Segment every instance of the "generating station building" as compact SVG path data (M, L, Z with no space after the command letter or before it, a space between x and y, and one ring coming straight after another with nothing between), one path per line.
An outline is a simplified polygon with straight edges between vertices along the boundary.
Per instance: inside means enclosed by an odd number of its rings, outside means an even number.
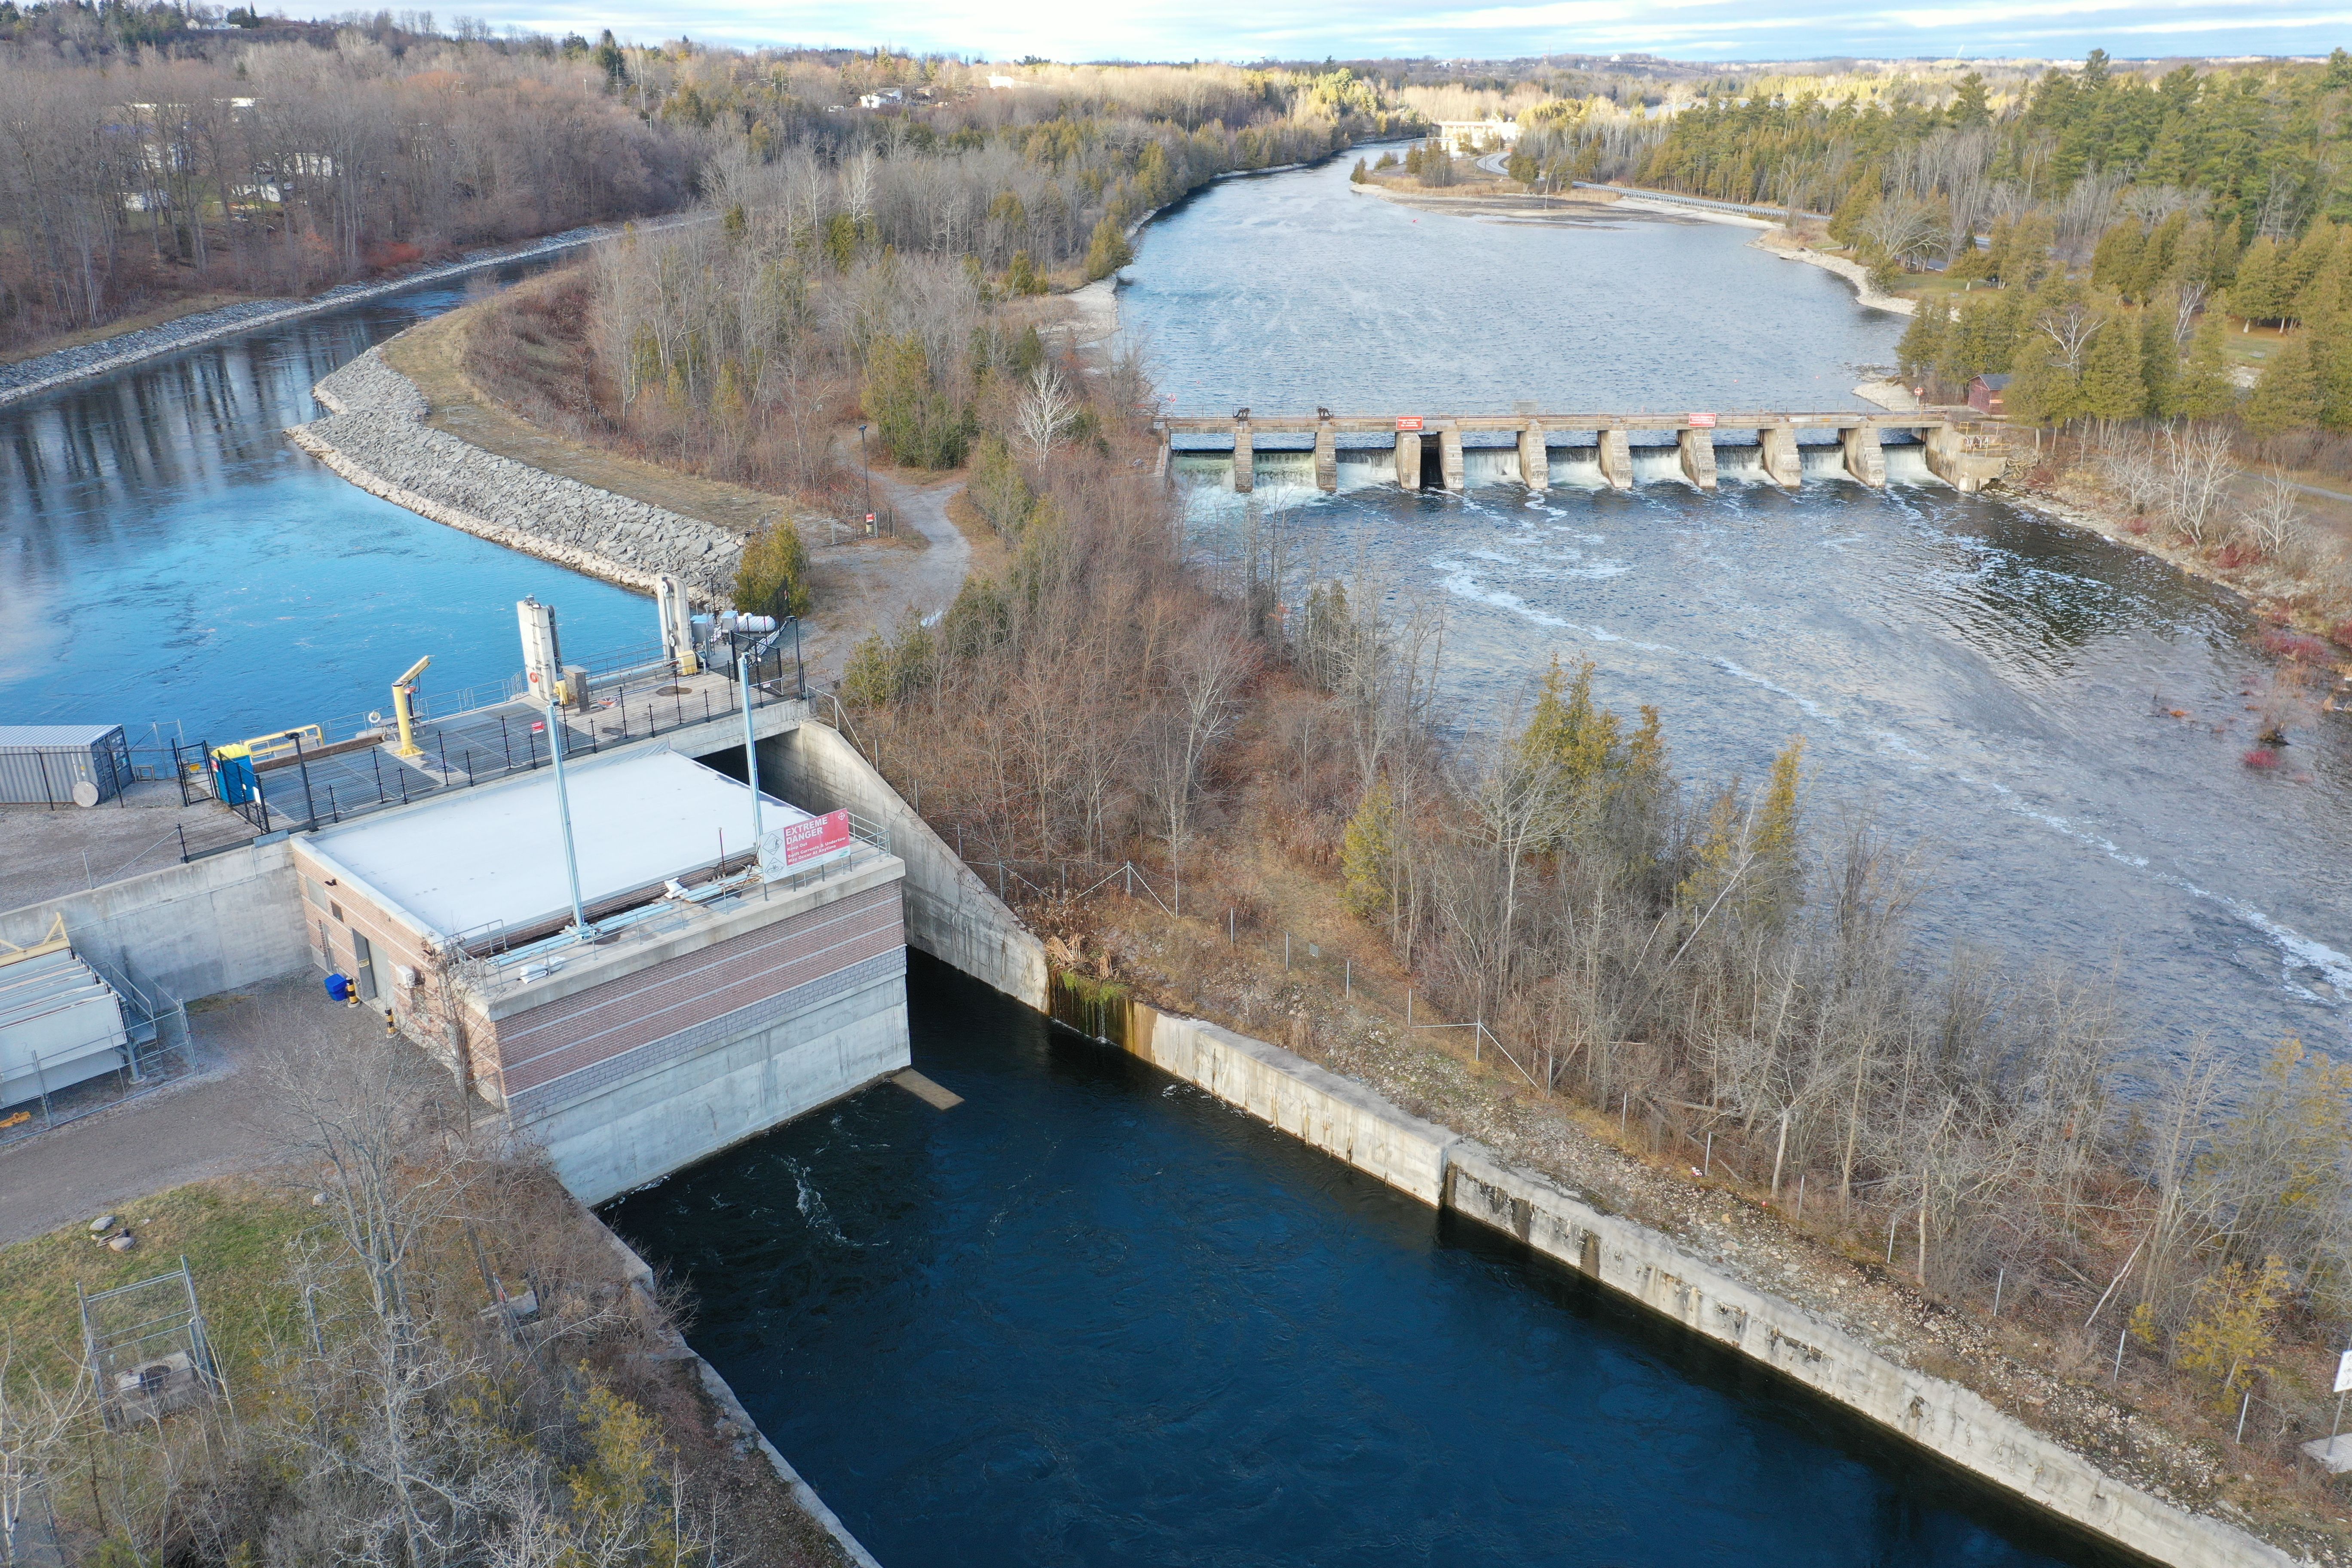
M567 770L565 795L588 934L574 931L556 779L541 772L305 835L291 848L313 960L320 970L351 977L360 1001L382 1009L411 1037L442 1051L473 1090L546 1146L569 1188L597 1203L909 1065L902 863L881 846L768 795L760 802L769 833L808 839L814 853L778 866L751 852L752 790L746 784L656 743L639 752L587 760Z

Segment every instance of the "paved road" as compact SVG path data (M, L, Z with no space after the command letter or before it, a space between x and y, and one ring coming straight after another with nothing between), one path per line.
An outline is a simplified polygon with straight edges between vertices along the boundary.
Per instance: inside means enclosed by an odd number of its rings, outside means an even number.
M255 1131L254 1058L266 1044L297 1031L322 1032L338 1045L356 1046L382 1038L382 1021L373 1011L331 1004L308 973L215 999L190 1018L199 1060L196 1073L189 1080L0 1151L0 1247L92 1217L129 1199L184 1184L261 1169L268 1162L267 1140Z

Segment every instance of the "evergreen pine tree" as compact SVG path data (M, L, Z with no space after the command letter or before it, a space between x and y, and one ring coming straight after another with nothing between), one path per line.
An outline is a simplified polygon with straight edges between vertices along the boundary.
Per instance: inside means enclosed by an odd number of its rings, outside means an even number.
M1900 375L1907 384L1918 384L1923 378L1935 374L1945 358L1952 326L1949 309L1932 300L1922 300L1909 325L1897 346L1897 363Z
M2105 419L2137 418L2146 407L2147 391L2141 370L2142 347L2129 318L2118 312L2108 317L2105 325L2091 339L2084 356L2079 411L2082 416Z
M2327 266L2336 247L2338 230L2325 217L2315 220L2301 241L2282 255L2278 289L2282 317L2295 313L2305 291Z
M2206 253L2207 270L2203 276L2210 288L2216 292L2229 288L2234 283L2241 260L2241 230L2238 219L2232 216L2214 233L2211 243Z
M2092 286L2127 294L2134 289L2138 276L2147 238L2137 218L2126 218L2110 227L2096 245L2093 258Z
M2184 209L2168 215L2149 236L2141 254L2139 266L2126 292L2137 302L2148 303L2167 282L2176 279L2181 247L2187 233L2188 213Z
M2255 321L2273 321L2282 318L2286 308L2280 296L2280 259L2275 244L2266 237L2258 238L2239 261L2229 291L2229 309L2249 325Z
M2314 365L2319 400L2319 417L2322 426L2338 433L2352 429L2352 308L2337 305L2307 320L2305 328Z
M2011 416L2035 425L2061 425L2081 415L2079 386L2056 360L2049 339L2037 331L2024 335L2015 353L2011 380L2004 395L2004 407Z
M2140 350L2140 373L2144 389L2143 412L2149 416L2160 416L2168 412L2179 374L2179 350L2173 332L2176 301L2169 286L2141 312Z
M2009 219L1997 218L1992 225L1982 263L1983 275L2004 284L2008 281L2006 271L2009 262L2014 226Z
M2320 416L2319 386L2310 350L2310 334L2297 333L2282 340L2244 406L2244 419L2247 428L2258 436L2269 437L2316 426Z
M1092 234L1086 261L1086 275L1090 281L1108 277L1133 261L1133 254L1121 226L1113 216L1107 215L1098 223Z
M2172 387L2169 405L2163 412L2199 420L2218 418L2229 413L2237 402L2237 388L2231 377L2224 341L2224 320L2220 310L2210 310L2200 318L2191 339L2186 366Z

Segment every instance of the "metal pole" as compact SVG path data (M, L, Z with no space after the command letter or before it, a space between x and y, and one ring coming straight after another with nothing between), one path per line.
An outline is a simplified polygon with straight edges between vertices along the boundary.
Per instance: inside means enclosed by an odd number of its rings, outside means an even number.
M2005 1266L2002 1266L1997 1277L1996 1296L1992 1310L1992 1315L1997 1318L2000 1313L2003 1289L2005 1286Z
M870 460L867 456L866 437L867 428L866 424L863 423L858 426L861 448L861 466L864 475L865 512L868 518L870 531L873 513L870 480Z
M2233 1442L2242 1445L2243 1430L2251 1402L2251 1389L2249 1387L2242 1402L2242 1408Z
M752 847L756 855L762 830L758 764L751 694L750 660L740 658L736 660L741 692L747 771L751 801Z
M551 701L546 710L560 820L572 906L574 918L573 933L576 939L584 940L588 932L580 888L575 852L568 811L568 797L563 765L564 749L557 705Z
M297 731L292 737L304 793L307 820L311 826L315 827L316 822L315 805L299 735Z

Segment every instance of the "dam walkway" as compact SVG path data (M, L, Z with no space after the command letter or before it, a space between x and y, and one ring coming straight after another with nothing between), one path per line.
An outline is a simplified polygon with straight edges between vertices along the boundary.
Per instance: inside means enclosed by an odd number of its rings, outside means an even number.
M1229 416L1166 416L1155 420L1160 473L1177 451L1232 452L1234 489L1253 490L1256 453L1313 448L1316 487L1328 493L1338 490L1340 453L1388 450L1398 487L1460 491L1467 487L1465 449L1516 448L1516 479L1533 489L1549 487L1557 451L1596 465L1605 485L1622 490L1634 484L1636 450L1671 447L1682 477L1703 490L1717 488L1720 448L1735 448L1770 482L1792 489L1802 482L1806 468L1800 447L1836 444L1843 476L1875 489L1887 482L1884 449L1890 435L1922 447L1928 470L1964 492L1974 492L2002 477L2005 447L1998 429L1969 410L1932 409L1889 414L1853 411L1517 414L1503 416L1336 415L1324 408L1307 415L1256 416L1245 406Z

